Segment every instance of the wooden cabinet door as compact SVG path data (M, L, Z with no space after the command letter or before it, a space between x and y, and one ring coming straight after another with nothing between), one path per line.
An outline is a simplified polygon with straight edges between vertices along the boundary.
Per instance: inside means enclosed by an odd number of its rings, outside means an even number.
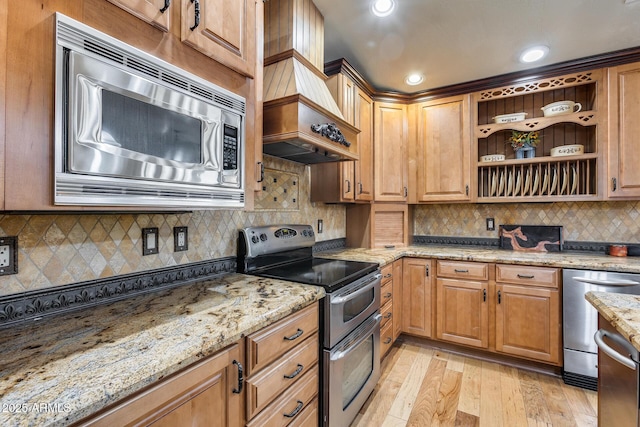
M437 321L436 325L437 331L437 338L446 341L482 348L488 348L489 308L487 282L470 281L466 280L437 278Z
M417 191L417 200L421 202L469 201L471 192L470 146L471 142L469 109L470 103L468 95L438 100L418 104L415 118L417 128L413 134L417 137L416 145L417 151L416 167L417 187L411 191Z
M402 331L403 301L402 293L403 283L403 260L400 259L393 262L392 266L393 294L393 320L392 318L393 326L393 340L395 341Z
M609 69L609 156L607 194L610 199L627 198L637 199L640 195L640 137L640 88L640 63L634 63L615 67Z
M238 387L238 368L235 362L243 363L244 357L243 344L235 344L226 349L145 391L106 412L81 423L82 426L109 426L140 425L159 427L179 427L183 426L210 427L226 426L239 427L244 425L244 392L238 393L232 391Z
M358 140L359 160L355 162L355 199L361 201L372 201L374 197L374 166L373 137L373 101L366 93L356 86L355 89L355 117L354 126L359 129Z
M407 121L406 106L402 104L374 102L374 181L375 201L382 201L403 202L407 200L408 189L406 163L407 137Z
M170 0L107 0L127 11L135 16L152 25L168 33L169 28L171 11L170 6Z
M502 284L497 284L496 315L496 351L529 358L560 365L561 334L559 291L553 289Z
M434 271L434 262L428 259L412 258L404 258L402 269L403 282L402 289L402 332L423 337L432 337L432 322L434 295L433 283Z
M254 77L256 62L256 0L181 0L181 40L195 49L234 70L248 77Z

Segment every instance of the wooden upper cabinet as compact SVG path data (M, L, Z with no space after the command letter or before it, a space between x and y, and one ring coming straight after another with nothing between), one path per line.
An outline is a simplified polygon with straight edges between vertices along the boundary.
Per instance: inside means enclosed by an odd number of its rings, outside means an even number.
M610 199L627 198L636 199L640 197L640 138L640 86L640 62L609 68L609 143L607 195Z
M471 118L469 113L470 99L469 95L460 96L415 104L410 107L410 125L412 129L411 151L415 150L415 172L411 171L411 177L416 180L416 186L410 185L416 196L417 202L436 202L467 201L471 199L470 147L471 143L470 122Z
M166 32L169 31L171 8L171 0L107 0L141 19L146 22Z
M327 81L328 88L347 122L360 130L357 139L359 156L360 160L318 164L311 165L311 201L333 203L373 200L373 100L348 77L340 73L331 76Z
M358 87L355 87L355 107L354 126L359 129L358 140L359 160L355 162L355 199L359 201L372 201L374 197L374 160L373 142L374 138L373 131L373 102L367 93Z
M256 39L255 35L256 27L256 0L181 0L181 40L195 49L234 70L248 77L253 77L255 73L256 61Z
M406 162L408 125L407 120L407 108L405 104L374 102L374 179L375 201L382 201L403 202L407 200L408 190L408 183Z

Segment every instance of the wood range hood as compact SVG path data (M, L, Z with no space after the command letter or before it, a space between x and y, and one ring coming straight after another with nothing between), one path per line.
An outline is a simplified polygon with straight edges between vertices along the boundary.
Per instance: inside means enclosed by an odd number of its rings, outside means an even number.
M359 130L345 121L325 82L327 78L322 70L324 66L324 18L311 0L271 0L265 3L265 41L263 127L263 153L305 164L309 164L347 160L358 160L357 137Z

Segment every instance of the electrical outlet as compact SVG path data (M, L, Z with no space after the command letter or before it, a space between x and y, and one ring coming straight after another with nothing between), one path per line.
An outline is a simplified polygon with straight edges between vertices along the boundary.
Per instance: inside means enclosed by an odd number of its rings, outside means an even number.
M183 251L188 250L188 227L185 226L181 227L173 227L174 237L174 252Z
M8 237L0 237L0 275L18 274L17 252L18 246L16 236L12 236Z
M318 219L317 224L317 233L319 234L323 233L323 221L322 219Z
M143 256L159 253L158 242L158 237L159 231L157 227L152 227L148 228L143 228L142 230L143 252Z
M486 230L490 231L494 231L495 229L495 222L494 218L486 218Z

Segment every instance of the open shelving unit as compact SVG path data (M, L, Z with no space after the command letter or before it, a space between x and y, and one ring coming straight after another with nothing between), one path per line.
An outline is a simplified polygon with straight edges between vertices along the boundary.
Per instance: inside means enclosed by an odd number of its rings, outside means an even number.
M477 192L476 202L487 203L521 201L601 200L600 178L604 171L602 159L606 110L606 98L603 70L594 70L482 91L473 94L474 139ZM513 130L520 131L539 131L540 141L536 148L536 158L516 159L515 152L508 141ZM582 110L545 118L541 108L556 101L572 101L581 104ZM555 147L578 144L584 145L584 154L552 157L551 150ZM494 123L494 116L513 113L526 113L525 120L509 123ZM481 155L503 154L505 161L480 162Z

